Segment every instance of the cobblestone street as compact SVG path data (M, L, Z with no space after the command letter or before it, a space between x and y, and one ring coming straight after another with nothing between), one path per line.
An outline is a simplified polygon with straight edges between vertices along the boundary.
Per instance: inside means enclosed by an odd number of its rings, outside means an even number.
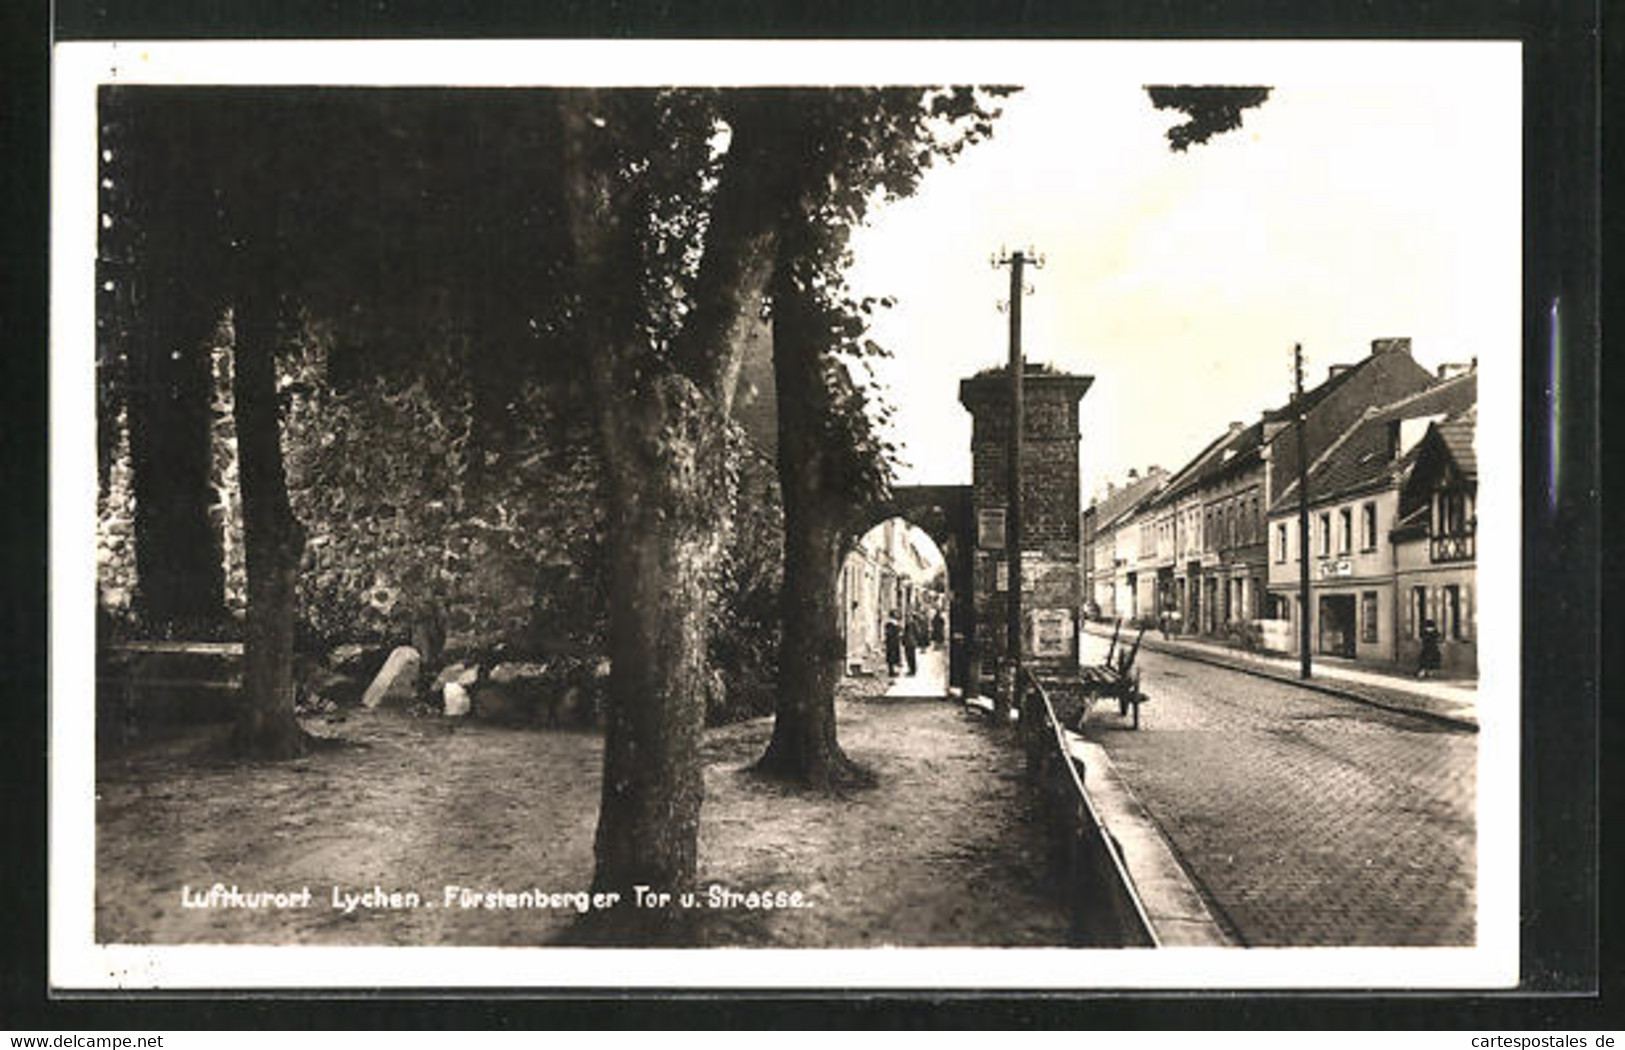
M1092 712L1086 733L1106 748L1119 772L1162 829L1218 917L1238 943L1253 946L1363 946L1472 945L1475 934L1475 734L1230 670L1142 650L1143 689L1150 697L1137 733L1107 704ZM1097 662L1106 654L1106 641L1085 635L1082 659Z

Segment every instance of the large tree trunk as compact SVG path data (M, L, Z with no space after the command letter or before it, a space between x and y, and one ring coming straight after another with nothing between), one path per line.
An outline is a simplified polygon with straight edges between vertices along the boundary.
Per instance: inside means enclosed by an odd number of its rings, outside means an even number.
M304 530L294 517L289 503L282 453L274 358L279 332L275 304L257 290L238 295L234 308L234 355L233 382L248 599L243 690L235 734L236 749L251 757L278 759L304 754L308 739L294 717L295 688L293 667L297 572L304 542Z
M561 99L562 187L583 299L582 337L594 365L590 373L608 505L610 675L601 806L595 842L595 889L622 893L623 907L588 913L571 938L591 943L659 944L687 942L690 916L681 897L694 889L703 777L700 752L707 678L709 586L729 521L733 489L727 463L726 420L747 319L759 310L771 271L776 230L755 205L752 172L729 169L719 186L695 293L698 304L669 355L655 356L648 343L645 305L638 287L640 218L647 213L640 186L623 178L615 148L618 129L610 99L586 90ZM638 907L634 899L638 887L672 895L668 907ZM729 153L754 156L738 128Z
M148 629L165 636L188 637L213 636L225 621L223 557L218 526L211 518L211 373L208 343L217 321L218 302L192 295L164 280L154 280L145 290L130 349L129 428L135 511L134 526L140 617Z
M185 113L155 125L132 127L128 89L105 88L102 94L108 154L102 165L102 211L118 218L100 233L98 283L110 286L103 299L111 308L101 333L104 367L123 371L133 489L138 616L147 630L171 637L213 636L225 622L223 557L218 524L211 520L211 372L209 346L222 306L207 223L193 216L197 195L185 176L196 170L196 159L185 153L195 142L196 127ZM113 450L112 412L102 418L104 456Z
M611 463L606 487L611 511L610 655L612 663L606 717L604 770L595 851L594 890L619 892L629 902L639 886L671 894L678 907L620 909L619 919L604 930L605 939L653 944L684 938L679 895L694 888L703 779L700 750L706 697L709 587L726 530L726 444L718 413L690 383L668 377L624 407L622 437L630 458Z
M847 511L839 492L831 491L826 464L826 424L833 411L822 368L822 348L801 310L790 280L780 279L774 297L773 347L778 409L777 463L784 506L784 576L781 604L782 623L774 730L768 748L756 767L762 773L822 790L867 781L867 775L847 758L836 740L835 693L846 651L840 627L838 580Z
M868 775L848 759L837 740L835 694L844 654L844 641L839 629L838 577L843 535L830 516L810 507L792 513L787 497L785 520L785 566L778 682L773 736L756 768L761 773L821 790L868 782Z

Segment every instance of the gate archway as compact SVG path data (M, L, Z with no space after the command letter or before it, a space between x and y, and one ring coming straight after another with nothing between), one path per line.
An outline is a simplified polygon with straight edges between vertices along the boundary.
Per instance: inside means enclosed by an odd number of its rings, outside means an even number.
M894 488L890 499L869 506L853 539L890 519L899 518L920 529L935 543L944 558L949 594L947 635L949 639L949 685L963 689L975 681L976 668L974 664L976 631L973 577L975 545L973 495L971 486L901 486Z

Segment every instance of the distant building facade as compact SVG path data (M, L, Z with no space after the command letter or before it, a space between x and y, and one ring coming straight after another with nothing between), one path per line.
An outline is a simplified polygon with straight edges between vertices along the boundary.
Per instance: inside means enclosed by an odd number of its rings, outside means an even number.
M1369 409L1313 461L1308 472L1310 591L1307 610L1299 592L1298 487L1295 481L1283 490L1269 511L1271 547L1269 588L1277 608L1286 613L1289 644L1296 648L1300 629L1308 629L1313 652L1352 659L1402 663L1414 659L1423 620L1448 617L1455 642L1463 642L1466 621L1461 614L1461 588L1473 562L1445 543L1436 562L1428 540L1434 535L1460 536L1465 528L1458 504L1442 496L1442 524L1437 527L1423 513L1433 502L1434 491L1415 491L1408 506L1401 496L1416 463L1423 439L1435 425L1469 412L1476 403L1476 375L1471 372L1435 383L1422 391ZM1430 455L1430 468L1448 492L1466 487L1446 445ZM1462 655L1455 663L1472 662Z
M1419 657L1423 621L1432 620L1440 634L1441 666L1447 672L1477 675L1476 532L1477 485L1475 443L1476 405L1431 424L1419 443L1411 469L1400 489L1398 499L1398 523L1391 533L1396 565L1394 586L1396 601L1395 655L1399 663L1415 666Z
M934 613L946 610L942 564L921 550L916 536L902 518L890 518L870 530L844 559L838 585L847 668L871 667L884 659L884 630L887 619L894 614L902 621L910 617L929 619Z
M1432 387L1435 379L1411 357L1409 339L1374 339L1370 354L1354 364L1333 366L1324 381L1290 404L1264 412L1254 424L1233 423L1152 494L1117 519L1113 538L1119 615L1154 619L1172 632L1214 636L1239 636L1256 624L1258 644L1287 647L1296 594L1271 546L1282 494L1292 488L1298 471L1300 426L1304 454L1312 463L1334 445L1375 406L1394 402ZM1327 643L1343 650L1360 633L1346 634L1338 625L1346 604L1339 598L1333 605ZM1104 549L1096 539L1097 579ZM1343 519L1334 513L1331 536Z
M1167 471L1152 465L1143 476L1136 470L1131 470L1122 486L1110 483L1106 493L1084 511L1085 520L1091 522L1092 548L1084 583L1084 594L1093 604L1092 611L1101 619L1134 618L1142 604L1149 608L1150 602L1141 586L1140 524L1135 515L1144 502L1157 493L1168 481Z

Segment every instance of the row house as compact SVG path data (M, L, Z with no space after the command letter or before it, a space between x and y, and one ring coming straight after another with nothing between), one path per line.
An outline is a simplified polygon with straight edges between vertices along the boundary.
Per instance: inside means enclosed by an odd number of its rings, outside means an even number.
M1142 514L1156 538L1156 619L1178 632L1210 631L1216 628L1213 611L1217 606L1214 572L1219 564L1218 545L1222 531L1215 523L1216 505L1208 500L1214 469L1234 458L1238 441L1245 435L1245 428L1238 421L1184 466ZM1204 580L1210 593L1203 593Z
M1085 533L1092 537L1083 590L1087 613L1097 618L1112 619L1118 618L1131 619L1140 615L1139 608L1150 608L1151 594L1141 577L1141 532L1136 514L1141 505L1163 487L1168 479L1167 471L1153 465L1143 476L1131 469L1123 486L1111 485L1105 497L1096 500L1082 513Z
M1402 664L1413 667L1419 659L1421 624L1432 619L1441 635L1442 668L1448 672L1477 675L1477 619L1474 589L1476 578L1476 456L1474 448L1476 405L1432 425L1417 446L1414 464L1399 493L1398 523L1391 534L1395 560L1395 601L1403 604L1404 613L1396 625L1395 657Z
M1435 378L1412 359L1409 339L1374 339L1369 355L1352 364L1333 366L1324 381L1287 405L1264 412L1252 425L1233 423L1174 476L1166 487L1137 511L1138 553L1155 552L1135 565L1137 582L1148 570L1155 581L1155 599L1141 614L1154 616L1182 633L1224 635L1247 623L1260 623L1278 643L1283 633L1268 621L1283 614L1283 602L1272 597L1268 515L1276 497L1296 474L1299 427L1303 432L1303 448L1311 459L1323 453L1372 405L1390 402L1431 387Z
M1263 597L1267 588L1267 562L1264 491L1263 424L1261 420L1238 432L1216 460L1207 466L1196 480L1195 490L1202 507L1203 525L1200 584L1202 591L1201 629L1208 633L1221 633L1241 623L1263 618ZM1187 586L1194 589L1198 583L1193 575Z
M1288 483L1268 510L1271 535L1269 587L1277 617L1285 620L1288 648L1297 648L1300 628L1308 631L1313 649L1324 655L1396 663L1414 659L1424 621L1444 622L1453 641L1464 644L1472 637L1470 614L1463 612L1462 574L1471 577L1472 562L1447 542L1435 550L1428 536L1460 536L1466 516L1461 501L1406 487L1418 461L1424 437L1443 423L1458 446L1462 419L1476 404L1476 373L1469 371L1434 382L1422 391L1368 410L1313 461L1308 471L1310 590L1307 612L1300 594L1299 482ZM1434 437L1428 473L1447 492L1462 491L1464 474L1443 438ZM1404 576L1417 582L1401 582L1401 548L1405 548ZM1431 517L1436 503L1440 509L1438 526ZM1469 658L1457 655L1456 666Z

